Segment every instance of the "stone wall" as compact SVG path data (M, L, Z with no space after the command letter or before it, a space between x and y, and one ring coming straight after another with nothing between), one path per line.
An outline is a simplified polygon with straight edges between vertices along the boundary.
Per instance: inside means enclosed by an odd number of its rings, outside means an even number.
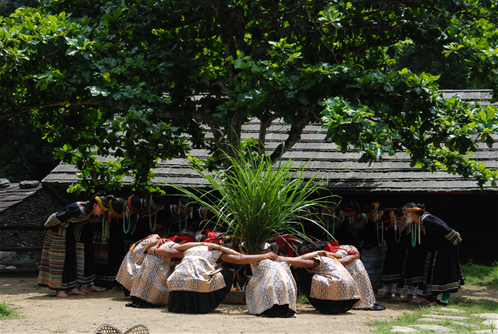
M75 201L74 196L57 190L45 188L42 188L34 194L28 197L21 202L14 205L8 208L4 211L0 213L0 226L11 225L22 225L43 226L49 216L53 213L59 210L70 203ZM17 231L19 235L20 240L24 242L26 246L42 246L46 233L45 231L20 231L2 230L0 233L0 246L6 247L15 246L20 242L14 235Z

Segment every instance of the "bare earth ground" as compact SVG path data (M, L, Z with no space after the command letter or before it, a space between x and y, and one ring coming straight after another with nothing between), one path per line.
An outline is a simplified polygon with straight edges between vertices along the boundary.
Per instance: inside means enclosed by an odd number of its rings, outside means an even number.
M70 296L64 299L55 297L54 291L37 286L37 279L36 275L20 276L3 275L0 279L0 298L20 311L22 316L20 319L11 319L0 321L0 334L23 333L92 333L103 323L111 324L123 331L137 324L145 324L153 334L168 333L332 333L367 333L374 329L364 324L372 320L388 320L418 308L415 306L384 301L379 301L388 308L384 311L351 311L341 315L323 315L311 313L312 307L305 304L298 304L298 313L296 318L284 319L261 318L248 314L245 305L234 305L222 304L216 309L222 312L202 315L191 315L170 313L165 309L135 309L124 306L130 299L125 297L121 291L111 292L93 293L83 296ZM487 298L498 301L498 290L470 290L462 289L458 296L468 298Z

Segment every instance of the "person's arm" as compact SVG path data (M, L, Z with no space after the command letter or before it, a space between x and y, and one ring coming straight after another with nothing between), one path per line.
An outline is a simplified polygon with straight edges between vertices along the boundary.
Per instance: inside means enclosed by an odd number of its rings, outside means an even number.
M296 267L309 268L314 268L319 265L319 261L315 259L307 259L300 257L287 257L279 256L279 261L288 263L289 264Z
M213 246L216 246L216 244L212 244L203 242L187 242L183 244L177 244L174 246L172 247L178 250L184 251L194 247L201 246L207 246L209 251L210 250L217 249L217 248Z
M209 246L207 247L213 247L210 249L220 250L224 253L229 254L236 256L240 255L240 253L234 250L223 246L218 244L208 243L205 244Z
M348 255L352 255L359 254L359 253L358 249L354 246L350 245L347 245L349 249L348 251Z
M449 242L454 246L457 246L462 240L460 233L454 230L449 226L440 218L432 215L428 215L423 221L423 225L429 230L430 229L434 233L442 236Z
M149 238L150 240L149 242L144 249L145 252L148 252L149 249L156 246L161 240L161 238L156 233Z
M263 254L251 255L246 255L235 252L237 253L237 255L230 253L223 253L220 255L220 259L225 262L236 264L249 264L263 260L268 259L273 260L277 260L278 256L272 252L267 253Z
M164 248L166 247L160 248L154 248L156 247L149 249L147 253L149 255L155 255L163 257L176 258L183 258L184 256L184 252L175 248Z
M339 263L344 264L342 265L347 265L354 261L355 260L359 258L359 254L354 254L356 255L348 255L343 257L339 259L338 258Z
M206 245L205 243L201 242L186 242L188 243L180 244L176 244L170 248L164 247L150 247L147 252L147 254L158 255L158 256L169 257L182 258L184 257L183 253L184 251L194 247Z

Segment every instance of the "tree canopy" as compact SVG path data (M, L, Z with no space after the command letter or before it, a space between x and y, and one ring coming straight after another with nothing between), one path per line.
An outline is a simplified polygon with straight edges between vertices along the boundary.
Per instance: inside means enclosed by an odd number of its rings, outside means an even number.
M217 150L228 152L239 139L242 124L252 118L260 119L259 150L264 153L264 132L274 118L281 118L291 126L287 139L269 155L274 161L298 141L305 126L311 122L322 122L330 140L336 142L343 151L354 150L362 153L362 161L369 162L406 150L412 158L412 164L432 170L440 168L452 173L476 177L479 183L495 182L497 173L468 158L481 140L492 146L498 126L495 108L463 104L458 97L445 101L438 92L438 73L422 73L396 68L396 56L408 46L423 47L429 52L446 56L468 68L467 77L478 84L493 88L494 98L498 98L498 15L495 1L460 0L374 1L361 0L350 2L317 0L259 1L212 0L208 1L138 0L134 1L46 0L37 8L23 8L0 21L0 118L15 119L35 125L49 141L56 139L63 143L56 151L61 160L78 165L82 180L77 189L86 190L102 184L109 189L120 188L123 175L132 173L136 188L147 187L157 160L188 155L189 148L207 146L214 153L207 165L219 164ZM210 130L215 138L206 141L206 130ZM99 156L112 155L112 159L98 160Z

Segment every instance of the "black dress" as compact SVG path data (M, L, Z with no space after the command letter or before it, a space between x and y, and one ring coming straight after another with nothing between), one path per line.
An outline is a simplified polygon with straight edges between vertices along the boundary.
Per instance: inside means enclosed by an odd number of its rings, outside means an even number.
M402 232L395 231L394 228L388 228L385 232L385 241L387 246L382 273L382 284L395 284L399 287L403 287L404 283L404 267L407 253L406 242L407 238L405 234Z
M75 202L70 204L58 212L51 215L48 219L45 225L49 230L45 239L42 253L38 283L55 290L70 290L82 285L92 283L94 278L94 268L93 245L91 238L91 228L98 219L94 217L91 211L87 213L86 202Z
M425 229L425 235L427 239L427 252L425 264L427 269L424 273L424 280L426 296L435 295L442 293L453 293L458 291L463 282L460 266L458 245L460 241L460 234L447 225L443 220L433 215L426 213L421 218L422 225Z

